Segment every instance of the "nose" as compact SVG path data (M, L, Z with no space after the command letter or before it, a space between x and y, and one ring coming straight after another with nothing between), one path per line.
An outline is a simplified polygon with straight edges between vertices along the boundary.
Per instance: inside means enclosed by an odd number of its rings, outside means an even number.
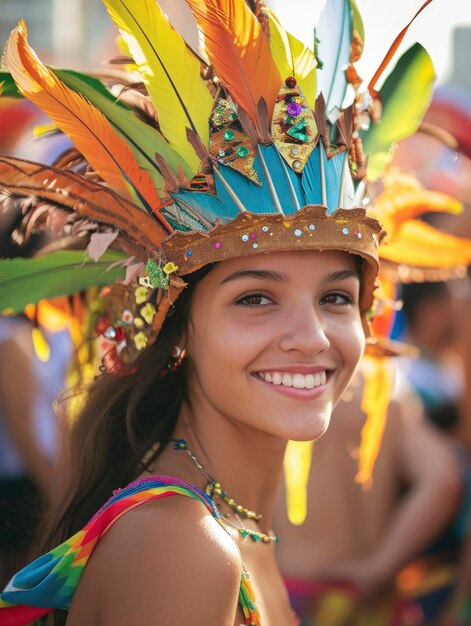
M286 352L291 351L297 351L307 356L313 356L329 349L330 343L322 317L316 309L315 305L310 301L295 304L286 315L285 327L279 342L280 349Z

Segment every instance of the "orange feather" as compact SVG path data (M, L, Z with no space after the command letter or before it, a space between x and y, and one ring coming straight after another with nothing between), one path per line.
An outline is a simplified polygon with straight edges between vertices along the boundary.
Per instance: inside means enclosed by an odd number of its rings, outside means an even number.
M270 120L275 102L283 81L272 58L269 45L260 23L244 1L230 0L186 0L189 5L204 36L204 46L208 57L215 69L216 75L223 85L229 88L230 93L237 105L244 109L260 134L264 126L257 110L258 103L262 97L267 104Z
M162 221L162 216L157 213L161 203L156 190L148 173L140 168L132 152L124 140L118 137L103 114L84 98L67 87L50 69L43 65L27 42L27 30L24 22L20 21L18 26L11 33L6 52L7 65L22 94L41 108L74 143L96 172L113 188L129 197L129 185L146 209L155 211L158 218Z
M158 249L162 241L168 234L162 224L157 223L154 219L131 202L105 186L84 178L77 173L11 157L0 157L0 188L18 195L33 196L42 200L47 204L53 203L70 210L83 217L118 228L123 232L136 244L145 250L143 257L150 256Z
M417 17L433 0L425 0L425 1L410 21L401 31L397 36L391 45L382 61L368 85L368 89L372 97L377 97L378 95L375 87L379 79L389 64L404 38L410 26Z

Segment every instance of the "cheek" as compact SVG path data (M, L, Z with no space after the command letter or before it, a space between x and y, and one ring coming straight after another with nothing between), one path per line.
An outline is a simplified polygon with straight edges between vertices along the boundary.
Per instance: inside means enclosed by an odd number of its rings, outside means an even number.
M346 374L353 372L364 353L366 341L364 332L360 317L346 321L344 320L332 326L330 340L341 357Z
M215 376L221 379L232 372L239 373L249 367L250 363L263 348L265 344L264 333L258 332L256 328L232 321L223 324L220 318L218 324L198 328L198 332L193 335L188 344L188 351L198 372L207 376Z
M350 325L347 332L344 332L340 339L342 354L345 366L346 374L349 380L350 379L363 355L365 350L366 340L362 324L359 319L355 324Z

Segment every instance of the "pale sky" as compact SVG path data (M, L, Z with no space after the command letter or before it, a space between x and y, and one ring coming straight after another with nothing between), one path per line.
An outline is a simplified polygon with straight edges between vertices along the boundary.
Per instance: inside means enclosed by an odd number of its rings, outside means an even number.
M468 26L471 30L471 0L434 0L418 17L411 26L402 45L403 51L417 40L427 49L433 60L437 74L438 83L444 83L450 75L452 60L452 31L457 26ZM420 7L423 0L356 0L365 25L365 53L357 65L359 73L366 81L371 77L395 37L410 20ZM311 28L326 0L269 0L268 3L273 7L287 29L299 38L310 42L312 38ZM471 32L470 34L470 46L466 62L467 67L471 59Z

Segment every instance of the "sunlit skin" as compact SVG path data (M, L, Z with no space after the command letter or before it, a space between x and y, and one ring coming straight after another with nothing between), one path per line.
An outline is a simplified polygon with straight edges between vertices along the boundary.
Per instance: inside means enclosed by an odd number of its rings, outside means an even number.
M251 435L258 435L257 431L282 439L308 440L318 438L327 428L332 410L350 380L364 348L364 336L358 308L359 278L353 257L346 253L301 251L277 253L237 259L221 263L197 286L192 303L190 325L184 342L188 352L188 382L190 411L193 417L204 416L205 421L222 418ZM271 384L260 379L259 373L290 373L313 374L326 371L326 383L311 389L297 389Z
M341 252L300 251L275 253L231 260L218 264L198 285L193 296L187 333L181 340L188 352L187 368L188 400L183 405L175 436L185 438L203 463L238 503L264 514L260 525L244 520L248 527L268 533L271 527L274 504L287 440L315 439L322 435L328 426L332 410L348 384L364 351L365 339L358 306L360 282L354 256ZM258 545L238 538L243 558L254 585L259 608L269 624L289 624L289 606L275 560L274 545ZM327 370L326 384L310 389L282 388L259 379L259 372L309 373ZM185 455L168 450L161 462L171 462L175 471L204 488L204 479Z
M242 491L246 474L251 488L239 497L245 505L256 510L267 507L266 521L272 516L268 504L274 496L287 439L302 440L316 439L324 433L329 423L331 412L351 378L364 349L365 340L358 304L360 282L354 257L342 252L299 251L275 253L231 260L218 264L197 286L192 299L188 328L181 340L187 351L187 401L183 403L175 435L187 441L228 490ZM311 389L295 389L268 383L260 378L259 373L316 373L326 371L326 383Z

